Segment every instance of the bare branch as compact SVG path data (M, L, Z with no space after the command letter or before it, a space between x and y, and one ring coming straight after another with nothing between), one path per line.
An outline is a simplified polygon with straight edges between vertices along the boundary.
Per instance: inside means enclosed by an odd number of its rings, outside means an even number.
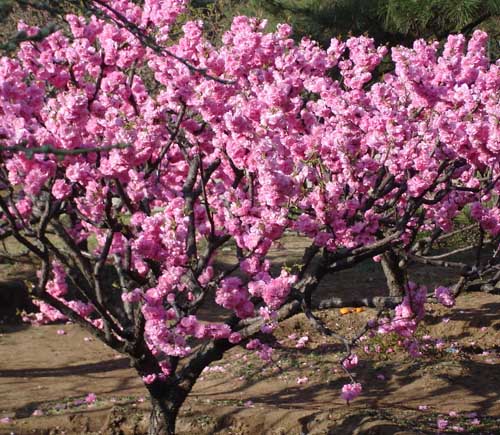
M176 55L166 48L157 44L155 40L136 25L130 21L121 13L102 0L92 0L92 2L100 6L102 9L100 9L90 6L90 9L98 15L100 15L110 20L119 27L126 30L136 37L140 41L143 46L150 48L157 53L165 55L176 60L188 68L192 72L197 73L206 78L228 86L236 82L223 79L210 75L205 68L200 68L195 66L181 57ZM103 9L109 11L107 14Z
M121 143L113 145L100 147L79 148L69 149L64 149L56 148L50 145L45 145L37 147L25 147L26 143L20 145L6 146L0 146L0 152L24 152L28 158L32 158L33 155L38 154L50 154L62 156L69 156L109 151L115 149L123 149L129 147L130 145L125 143Z

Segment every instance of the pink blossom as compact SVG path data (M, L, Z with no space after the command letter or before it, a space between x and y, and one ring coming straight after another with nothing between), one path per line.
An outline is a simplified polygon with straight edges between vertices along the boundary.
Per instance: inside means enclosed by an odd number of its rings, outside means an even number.
M490 184L500 175L500 145L498 139L499 64L488 59L487 34L476 30L470 38L453 34L442 44L418 40L410 47L395 47L390 51L366 36L332 39L327 50L307 37L296 43L288 24L266 32L264 20L237 16L218 44L213 44L205 37L202 21L176 21L187 7L187 0L103 1L140 30L148 41L169 50L168 57L148 47L121 25L98 16L68 16L69 32L56 32L39 41L21 44L14 56L0 56L0 152L4 169L0 190L10 193L0 219L0 236L20 230L36 241L30 248L39 256L45 232L57 230L57 219L64 218L58 238L77 255L50 263L48 276L39 275L54 306L36 299L37 311L23 318L38 325L69 320L68 310L107 335L110 318L112 339L121 341L138 332L152 364L159 364L159 372L143 376L146 383L176 375L168 357L188 358L213 340L234 346L245 338L246 347L268 362L272 360L273 348L242 332L231 319L260 319L261 331L269 335L278 324L279 310L304 290L300 277L314 281L315 262L284 267L276 258L294 232L310 242L305 258L319 248L326 269L355 265L358 251L381 261L387 248L397 247L402 258L416 253L415 232L447 234L456 229L457 215L470 209L470 218L494 240L500 233L499 185ZM368 323L367 337L388 334L415 359L429 343L419 344L414 336L426 312L427 288L409 281L394 311ZM83 293L70 291L69 282L93 275L100 258L121 276L103 276L103 302L97 301L93 278L83 285ZM453 291L441 286L434 290L435 299L447 307L454 305ZM220 306L220 321L196 315L212 302ZM341 394L348 402L361 393L361 384L346 384ZM346 369L355 367L359 358L353 354L343 363ZM381 77L376 71L385 57L390 64ZM144 318L142 331L134 331L133 319ZM310 338L303 336L294 345L305 348ZM385 352L379 344L373 344L364 351ZM36 35L38 29L21 24L28 35ZM148 84L134 70L148 70ZM58 152L30 152L47 145ZM68 275L66 263L83 270ZM8 151L23 144L27 152ZM446 343L438 339L436 349L445 349ZM391 233L391 243L378 244Z
M274 349L271 347L265 344L261 344L260 348L257 351L258 356L264 361L268 362L272 361L272 356Z
M231 333L228 339L230 343L235 344L240 342L242 338L240 334L236 332L232 333Z
M415 331L419 322L423 319L425 312L425 303L427 295L427 289L422 286L417 286L414 282L409 282L407 286L407 294L403 299L402 303L396 306L395 311L394 319L380 319L379 323L378 332L383 334L391 332L394 332L403 337L409 338ZM387 351L393 352L393 348Z
M262 292L262 297L265 303L273 310L279 308L283 303L288 295L290 291L291 285L296 281L296 277L292 275L290 276L287 272L283 271L279 277L274 279L270 279L263 287Z
M447 428L448 424L448 420L447 420L443 418L438 418L437 421L437 427L439 430L443 430Z
M61 199L65 199L71 192L71 186L68 184L63 180L59 179L60 180L56 180L52 188L52 193L56 199L61 200Z
M359 383L349 383L351 384L347 384L343 385L341 394L341 398L344 400L348 403L356 398L361 394L362 388L361 384Z
M303 336L298 339L296 344L295 347L298 348L304 348L308 342L309 341L309 337L307 336Z
M260 307L259 310L259 315L264 319L267 321L272 321L276 320L277 316L277 312L269 309L269 307Z
M267 334L268 334L272 333L276 326L272 324L263 324L260 329L262 333Z
M95 403L96 401L96 395L94 393L90 393L86 396L85 401L86 403L90 405Z
M449 288L440 286L436 288L434 293L436 298L438 302L447 307L451 307L455 304L455 300L454 296L452 292Z
M143 294L141 290L139 289L135 289L128 293L122 293L121 297L124 302L130 303L134 303L139 301L143 298Z
M299 385L307 383L309 380L310 379L306 376L302 377L298 377L296 381Z
M350 354L348 357L343 360L342 365L348 370L352 369L353 368L358 365L359 360L357 355L355 354Z
M246 348L249 350L253 350L258 349L261 345L261 344L260 340L256 339L252 339L247 343Z
M154 374L149 374L145 376L142 377L143 382L146 384L151 384L156 381L157 375L153 373Z

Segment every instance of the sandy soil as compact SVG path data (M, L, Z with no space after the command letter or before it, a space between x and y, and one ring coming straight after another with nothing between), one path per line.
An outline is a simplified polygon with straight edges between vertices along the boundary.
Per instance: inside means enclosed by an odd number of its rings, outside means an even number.
M444 433L500 434L499 368L500 320L498 314L500 296L471 292L460 297L455 308L448 310L436 305L429 305L429 313L418 334L427 336L428 347L420 359L410 359L390 337L375 337L366 342L369 353L360 352L361 362L355 372L365 389L362 395L348 407L339 397L339 390L346 381L345 375L336 370L340 346L311 332L301 314L284 323L276 333L281 343L275 354L275 364L265 365L255 356L236 347L224 359L209 368L200 380L183 408L179 422L179 432L183 434L391 434L436 433L437 418L447 418L448 426ZM148 406L144 400L145 390L126 360L97 341L86 341L84 331L75 325L54 325L39 327L19 325L0 327L0 418L10 417L11 423L0 423L0 434L142 434L146 426ZM344 315L337 310L321 312L322 317L331 327L352 335L374 314L372 310ZM310 336L306 348L296 349L297 339L304 335ZM92 406L81 402L90 393L96 394L97 400ZM297 379L305 377L307 381L299 385ZM56 332L61 329L66 332L63 336ZM42 416L31 415L37 410Z

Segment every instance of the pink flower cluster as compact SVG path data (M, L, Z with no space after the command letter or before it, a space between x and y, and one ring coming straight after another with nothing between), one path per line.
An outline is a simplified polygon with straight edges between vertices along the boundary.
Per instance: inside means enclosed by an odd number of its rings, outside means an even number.
M347 384L343 385L341 392L341 398L347 402L347 404L356 398L361 394L362 390L362 385L359 383L349 383L351 384Z
M234 310L239 318L243 318L252 317L254 314L254 306L252 302L250 302L250 296L246 287L242 285L242 281L238 277L225 278L216 293L216 303L227 309Z
M91 314L95 311L92 304L77 299L69 300L65 298L68 292L68 287L66 281L66 272L63 266L55 260L52 265L52 272L53 278L48 281L46 288L47 293L66 305L83 318L90 319ZM26 316L25 320L37 325L65 321L69 319L56 309L41 300L34 300L33 303L38 307L39 312Z
M434 294L438 302L447 307L453 307L455 303L455 298L453 294L452 290L446 287L440 286L435 289Z
M291 287L296 281L296 277L283 270L281 274L278 278L273 278L266 272L262 272L254 276L254 280L248 284L248 290L251 295L255 297L261 297L268 307L273 310L279 308L285 301L290 291Z
M349 370L357 366L359 361L359 359L357 355L355 354L350 354L347 358L346 357L342 363L342 365L348 370Z
M247 343L246 348L246 349L251 350L255 350L257 354L263 361L268 362L272 361L273 348L270 346L261 342L259 339L252 339Z
M413 335L419 323L423 318L425 314L425 304L427 297L427 289L423 286L419 286L412 282L409 282L406 289L406 293L401 304L397 305L394 311L395 313L391 319L387 318L383 318L378 321L378 332L384 334L393 332L403 337L408 338Z

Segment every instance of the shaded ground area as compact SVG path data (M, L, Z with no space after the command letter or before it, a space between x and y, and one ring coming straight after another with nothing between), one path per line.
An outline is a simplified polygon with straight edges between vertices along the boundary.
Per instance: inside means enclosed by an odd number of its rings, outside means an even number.
M19 314L22 311L32 312L35 308L30 299L25 281L33 277L34 264L25 264L19 263L15 265L7 263L8 264L0 264L0 324L6 324L19 323L21 320Z
M182 411L178 430L184 434L345 434L356 433L371 434L436 433L437 418L446 419L449 427L442 433L500 434L499 369L500 320L498 314L500 296L476 293L460 296L457 306L450 311L433 304L419 332L427 346L421 359L410 359L399 347L396 339L389 337L375 337L364 342L365 350L359 354L361 361L355 373L364 388L363 395L348 407L339 397L339 389L348 380L337 368L340 346L312 333L301 314L282 324L277 333L279 344L274 357L275 363L267 366L254 355L236 348L204 373ZM148 405L144 400L145 390L126 360L96 341L86 341L85 332L75 325L32 326L2 326L0 340L0 418L8 416L13 420L9 423L0 423L0 434L91 434L141 434L145 431ZM337 310L321 312L322 317L331 327L352 335L374 314L372 310L344 315ZM82 402L89 393L96 394L97 400L92 406ZM304 348L296 348L298 338L308 335L309 340ZM32 416L37 409L43 416ZM62 328L64 335L56 333Z
M421 358L411 359L394 336L374 336L364 342L359 353L360 363L355 371L356 379L363 384L363 394L348 407L339 397L341 386L349 381L338 365L344 350L338 343L313 333L302 315L295 316L282 324L275 333L278 340L272 364L264 364L256 355L237 347L203 374L181 412L178 429L180 434L340 434L436 434L438 419L446 421L445 433L500 434L500 411L499 394L500 296L486 293L466 293L459 298L455 307L450 310L438 305L428 305L429 313L417 333L423 341ZM20 323L16 311L29 308L28 293L22 281L33 277L33 265L0 265L0 382L0 434L102 434L113 435L142 434L146 431L148 415L146 391L125 358L89 337L77 325L56 325L33 327ZM369 261L330 277L323 282L316 297L321 298L326 295L352 298L386 294L386 283L379 264ZM371 309L344 315L337 309L319 312L319 316L334 330L346 336L354 336L376 313ZM448 269L414 266L410 271L412 280L425 283L430 287L455 283L457 276ZM271 253L274 262L290 266L297 262L305 245L303 240L287 235L282 249L278 248ZM200 316L207 320L220 320L226 311L212 303L201 310ZM229 266L234 260L232 249L225 249L217 260ZM97 396L96 402L89 405L84 400L90 392ZM308 336L305 347L297 347L299 339Z

